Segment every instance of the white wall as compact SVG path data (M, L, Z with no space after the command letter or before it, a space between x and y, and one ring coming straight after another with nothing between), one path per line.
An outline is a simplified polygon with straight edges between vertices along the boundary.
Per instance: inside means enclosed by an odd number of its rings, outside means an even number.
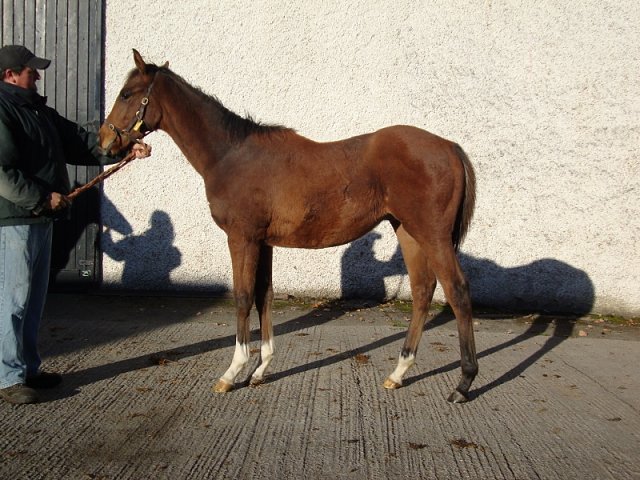
M398 123L413 124L460 143L475 164L478 180L478 199L475 219L461 253L477 304L631 314L640 314L639 190L640 102L640 4L635 0L562 2L547 0L532 2L463 0L458 2L401 0L307 1L187 0L181 2L108 0L106 16L106 101L108 110L133 63L131 49L136 47L147 61L160 64L168 60L172 69L193 84L218 97L230 110L267 122L287 125L315 140L335 140ZM103 217L116 246L104 241L104 280L107 287L175 290L231 288L231 271L225 236L210 219L201 180L165 133L157 132L147 137L154 149L153 158L135 162L106 181ZM408 281L394 255L397 245L391 229L381 225L379 238L367 237L347 252L347 246L319 251L276 249L274 278L276 293L304 296L340 297L343 283L351 294L364 286L377 293L383 280L387 296L409 297ZM357 276L351 258L372 256L362 268L362 277ZM444 300L439 289L435 299Z

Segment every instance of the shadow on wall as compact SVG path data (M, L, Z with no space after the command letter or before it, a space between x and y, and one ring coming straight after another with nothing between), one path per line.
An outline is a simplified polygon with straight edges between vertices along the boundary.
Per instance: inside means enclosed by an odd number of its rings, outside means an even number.
M525 265L508 268L502 267L490 260L477 258L464 254L459 254L460 261L471 287L472 298L475 305L526 312L545 313L563 313L581 316L591 312L595 299L594 284L585 272L559 260L551 259L541 259Z
M552 299L551 306L563 301L584 313L589 311L593 302L593 286L584 272L556 260L541 260L521 267L503 268L492 262L461 254L463 263L474 283L486 282L486 290L491 293L493 288L502 288L505 298L512 295L525 305L541 307L548 303L526 295L547 295ZM478 352L480 361L502 350L514 347L532 336L545 334L544 342L534 350L522 350L522 357L516 364L506 366L502 371L493 371L487 384L479 384L470 394L474 398L519 377L533 364L571 335L575 326L575 317L558 318L540 313L530 317L526 331ZM373 244L381 236L374 232L353 243L346 251L343 260L343 287L350 293L366 292L365 298L371 298L370 292L389 296L383 287L386 276L406 274L401 256L397 250L389 261L378 261L373 254ZM132 321L96 322L105 329L104 335L95 335L90 339L81 336L75 345L67 341L55 343L50 355L86 346L88 342L104 342L130 335L135 328L135 333L180 321L201 308L207 308L208 303L188 302L191 313L184 310L164 309L163 305L154 304L152 308L158 311L135 308L139 299L123 300L132 306L121 308L117 315ZM147 261L137 259L137 250L151 252L150 259L157 259L162 253L154 249L155 235L168 235L163 247L173 249L173 229L166 213L158 211L152 215L150 229L142 235L133 236L131 227L125 218L112 215L111 228L129 237L110 246L110 250L123 251L122 261L138 265ZM53 392L51 399L74 395L80 387L107 378L148 367L150 356L146 353L105 364L72 372L65 376L65 383L62 389ZM330 322L350 311L362 309L362 303L334 300L323 304L300 316L274 326L276 337ZM270 374L270 381L277 381L292 375L341 362L358 354L365 353L405 339L406 329L401 330L345 352L339 352ZM224 348L231 348L235 342L235 334L231 333L214 338L156 352L153 357L177 360ZM409 377L404 382L406 386L426 378L459 369L459 360ZM69 305L65 302L58 306L60 313L54 317L73 322L87 313L85 306L79 305L80 312L69 311ZM436 314L427 324L425 331L454 320L447 309ZM110 300L91 300L97 313L108 311L110 320L114 314L106 305L94 304ZM481 296L485 290L480 288L474 291ZM58 324L52 334L61 329Z
M538 349L485 384L470 392L472 399L522 375L528 368L574 333L576 318L587 314L592 310L595 296L593 283L585 272L560 261L552 259L542 259L526 265L510 268L502 267L490 260L477 258L464 254L459 254L462 267L470 283L473 305L509 310L524 311L531 314L525 331L500 344L478 352L478 360L482 359L507 348L512 348L530 337L543 334L547 336L543 344ZM386 276L406 273L399 249L389 262L379 262L373 254L373 242L381 237L375 233L366 236L350 245L343 259L342 283L344 296L369 292L386 299L393 298L398 293L384 291L384 280ZM433 375L457 369L460 365L458 361L406 379L405 386ZM425 331L454 320L452 313L446 309L437 314L425 324ZM405 337L405 331L357 349L356 354ZM572 314L558 319L548 313ZM368 262L358 272L357 261Z
M91 242L97 233L100 217L99 211L95 206L99 204L100 190L92 187L79 198L74 201L70 210L69 218L63 218L55 222L52 241L52 255L50 271L50 289L62 291L84 284L83 279L76 278L78 274L73 268L62 278L61 276L67 268L73 254L78 247L78 243L85 231L89 237L87 241ZM86 254L86 258L81 259L85 261L92 261L92 254L79 250L78 255ZM94 265L87 265L89 270L93 270Z
M521 266L505 268L490 260L460 253L459 258L470 285L474 305L516 311L542 313L565 313L579 316L588 314L593 308L595 295L593 283L585 272L563 262L553 259L543 259ZM378 232L371 232L348 246L341 259L341 282L343 298L363 298L381 301L396 298L400 291L386 291L384 278L400 275L408 274L399 247L388 261L381 261L376 258L374 252L374 243L382 237Z
M380 233L373 231L351 243L344 253L341 260L341 287L342 297L346 299L355 298L364 298L379 301L396 298L399 294L399 288L394 292L386 292L385 278L393 276L406 275L407 273L399 245L389 261L381 261L376 258L374 251L374 243L383 237Z
M103 208L109 213L105 217L111 220L106 226L102 239L102 251L115 261L124 262L122 277L122 288L151 290L158 289L165 289L171 285L170 273L181 264L181 252L173 244L175 237L174 228L168 213L158 210L154 211L150 217L149 228L140 235L133 235L133 228L126 219L109 200L105 199ZM114 231L124 236L120 241L114 241L112 235Z

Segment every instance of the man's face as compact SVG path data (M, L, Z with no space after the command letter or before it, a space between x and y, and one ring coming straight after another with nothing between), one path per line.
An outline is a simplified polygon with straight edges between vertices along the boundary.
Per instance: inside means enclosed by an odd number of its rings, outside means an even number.
M5 73L4 81L15 85L22 88L34 91L37 91L36 81L40 79L40 76L37 70L29 67L25 67L20 73L16 73L8 69Z

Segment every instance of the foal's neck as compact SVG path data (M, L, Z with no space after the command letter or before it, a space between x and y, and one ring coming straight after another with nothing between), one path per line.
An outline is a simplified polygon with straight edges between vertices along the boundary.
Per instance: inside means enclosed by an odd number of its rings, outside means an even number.
M213 102L207 102L204 94L187 84L168 76L167 81L163 82L164 99L162 119L159 128L163 130L171 137L187 159L202 176L207 170L221 159L231 146L231 142L223 124L223 111Z

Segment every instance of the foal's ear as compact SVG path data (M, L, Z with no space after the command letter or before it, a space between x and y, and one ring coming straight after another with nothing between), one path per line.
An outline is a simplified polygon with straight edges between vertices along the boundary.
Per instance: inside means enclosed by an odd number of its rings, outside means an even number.
M134 61L140 73L145 73L146 69L146 64L143 59L139 52L135 49L133 49L133 51Z
M167 61L160 67L163 68L168 68L169 66L169 61Z

